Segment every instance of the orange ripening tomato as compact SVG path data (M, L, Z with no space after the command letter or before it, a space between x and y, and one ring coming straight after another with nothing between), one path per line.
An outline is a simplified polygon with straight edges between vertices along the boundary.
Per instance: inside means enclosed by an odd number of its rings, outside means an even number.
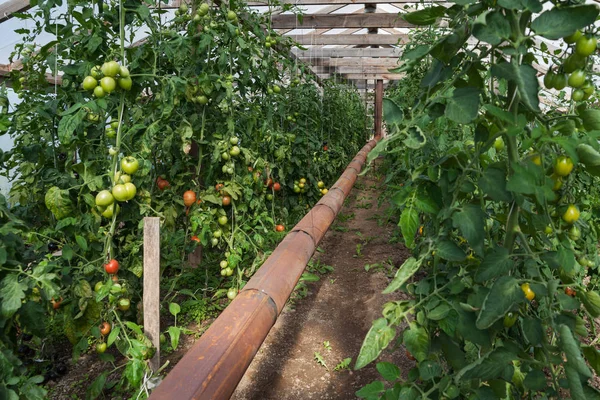
M192 236L191 239L193 241L200 243L200 239L196 236Z
M183 196L184 204L185 206L189 207L195 203L197 199L196 196L196 195L193 191L189 190L185 192L184 192Z
M283 232L285 229L284 225L280 224L278 225L277 225L275 229L276 229L277 232Z

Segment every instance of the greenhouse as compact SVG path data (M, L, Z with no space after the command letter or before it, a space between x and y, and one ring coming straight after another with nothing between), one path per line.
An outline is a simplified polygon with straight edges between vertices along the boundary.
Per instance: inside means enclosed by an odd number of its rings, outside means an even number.
M0 400L124 399L287 400L324 399L411 400L424 399L600 399L600 292L598 239L600 215L600 117L597 68L600 4L583 0L475 0L378 2L374 0L146 1L132 0L62 1L0 0L0 299Z

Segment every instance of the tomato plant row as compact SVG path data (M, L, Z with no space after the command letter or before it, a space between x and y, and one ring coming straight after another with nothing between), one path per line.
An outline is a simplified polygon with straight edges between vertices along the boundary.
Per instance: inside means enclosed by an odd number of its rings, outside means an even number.
M449 31L423 30L414 33L401 58L407 77L388 90L384 103L384 114L390 136L379 144L370 157L384 154L389 187L385 195L390 199L405 245L414 252L403 264L384 293L407 291L412 298L388 302L366 337L355 367L360 368L371 362L395 339L397 326L405 326L396 342L415 358L415 364L402 379L398 366L383 362L377 366L388 385L376 380L356 393L368 399L490 399L549 398L598 399L600 394L591 379L600 373L600 353L596 346L597 326L594 321L600 314L598 287L599 146L600 116L591 66L597 61L597 6L551 1L505 2L485 1L455 1L450 7L434 6L402 16L410 23L432 26L440 16L448 21ZM552 92L542 92L534 65L551 65L543 81ZM560 48L550 53L544 39L556 40ZM420 281L412 279L419 270Z
M113 346L128 359L118 389L126 391L138 390L154 349L141 331L142 219L146 216L161 217L161 266L165 297L173 316L181 312L175 301L204 299L222 307L226 298L233 299L279 239L327 190L366 138L365 109L356 90L331 81L318 86L288 54L293 43L268 29L268 17L255 14L238 1L212 8L201 2L181 6L173 17L139 2L124 0L116 3L70 6L61 13L54 2L39 2L35 16L46 22L19 31L25 37L14 54L23 61L23 70L13 72L10 79L22 102L11 106L6 130L16 142L13 150L0 155L5 172L11 175L10 209L1 197L2 243L0 247L0 351L0 365L13 364L0 375L0 395L34 391L44 397L39 378L15 361L18 346L26 345L41 353L49 331L66 335L74 347L74 356L94 347L102 360L114 361ZM108 380L105 372L90 386L88 397L97 397ZM33 45L45 30L57 35L57 39L42 47ZM62 83L52 88L45 82L48 69L60 74ZM168 327L171 348L176 348L182 328ZM189 268L188 254L202 254L198 268ZM135 32L146 28L148 36L134 44ZM34 335L34 341L25 343L24 336Z

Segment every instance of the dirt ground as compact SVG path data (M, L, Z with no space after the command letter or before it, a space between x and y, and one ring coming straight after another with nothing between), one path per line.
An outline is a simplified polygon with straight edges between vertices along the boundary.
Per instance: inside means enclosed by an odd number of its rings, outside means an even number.
M398 294L386 295L380 294L391 280L385 267L365 270L365 265L382 264L397 267L410 255L402 245L388 243L393 227L388 224L378 225L378 219L384 219L384 210L377 207L378 183L372 176L368 175L359 179L340 215L319 246L323 251L315 254L321 264L329 265L334 268L333 272L323 275L320 281L308 284L310 295L296 301L293 308L286 307L256 356L232 397L236 400L356 399L355 392L368 383L381 378L375 368L374 363L358 371L346 370L334 371L335 366L345 358L351 357L353 367L364 338L374 320L381 317L382 305L386 302L398 299ZM391 353L384 352L382 360L394 362L404 374L414 365L402 351ZM315 351L321 355L327 367L320 365L315 358ZM330 350L323 345L325 341L329 342Z

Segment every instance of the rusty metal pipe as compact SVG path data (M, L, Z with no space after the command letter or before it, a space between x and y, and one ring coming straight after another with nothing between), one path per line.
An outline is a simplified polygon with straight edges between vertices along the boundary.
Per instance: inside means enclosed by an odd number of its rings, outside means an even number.
M372 140L364 146L330 190L292 230L283 240L237 296L152 393L149 400L189 400L214 400L229 399L282 310L315 250L340 210L366 160L367 153L375 146L376 141Z

